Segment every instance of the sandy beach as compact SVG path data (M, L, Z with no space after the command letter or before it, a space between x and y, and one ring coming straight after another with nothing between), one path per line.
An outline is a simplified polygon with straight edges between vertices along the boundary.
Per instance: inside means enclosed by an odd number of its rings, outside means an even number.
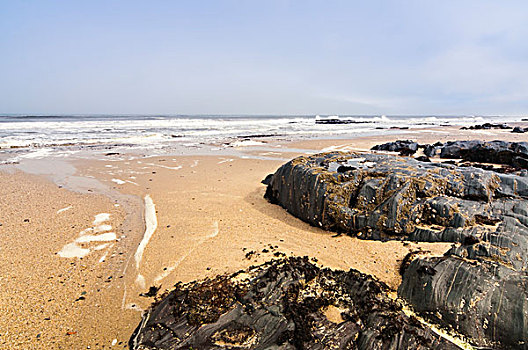
M399 139L411 139L421 142L478 139L518 141L528 141L526 134L511 134L509 130L463 131L451 126L432 130L402 130L399 135L332 140L307 140L291 142L266 138L266 151L255 147L239 147L242 157L226 152L206 155L156 156L129 154L111 154L98 159L62 158L56 167L48 169L34 160L0 167L0 270L0 310L4 315L0 322L0 349L87 349L124 348L142 313L153 301L153 297L139 296L153 286L160 287L160 294L178 282L187 282L239 270L270 259L293 255L314 257L319 265L339 269L353 268L374 276L395 290L400 283L399 263L409 251L423 249L440 256L451 246L447 243L424 243L367 241L321 230L296 219L279 206L268 203L263 197L265 186L260 182L287 160L297 155L325 150L365 151L376 144Z

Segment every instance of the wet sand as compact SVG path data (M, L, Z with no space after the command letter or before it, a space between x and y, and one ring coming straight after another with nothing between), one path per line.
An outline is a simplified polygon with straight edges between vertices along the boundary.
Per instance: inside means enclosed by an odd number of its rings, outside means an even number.
M526 141L528 137L501 130L490 130L490 135L444 128L433 133L406 134L390 137L349 140L317 140L289 143L268 141L273 150L241 149L248 156L268 157L272 159L242 158L230 155L146 157L131 159L117 155L100 160L69 160L75 171L67 176L51 176L52 171L31 175L5 167L0 170L0 234L2 238L0 242L0 309L4 316L0 321L0 349L77 349L124 348L130 335L153 298L139 296L151 286L159 286L163 292L179 281L186 282L240 269L283 255L306 255L317 258L320 265L343 269L354 268L377 277L394 289L400 284L399 261L410 251L420 247L440 255L451 245L367 241L320 230L293 217L280 207L269 203L263 197L265 186L259 183L266 175L275 171L284 161L300 153L298 149L313 151L331 147L361 150L378 143L407 138L428 141L481 138Z

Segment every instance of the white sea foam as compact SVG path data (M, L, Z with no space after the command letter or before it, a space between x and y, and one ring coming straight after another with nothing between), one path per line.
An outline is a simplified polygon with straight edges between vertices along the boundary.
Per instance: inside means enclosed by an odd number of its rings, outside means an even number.
M111 181L117 184L121 185L126 183L127 182L119 179L113 178Z
M101 263L105 261L108 253L107 251L106 253L104 253L101 257L98 262Z
M93 232L98 233L96 232L101 232L108 231L112 229L112 226L108 224L101 224L103 225L99 225L95 227L94 226Z
M52 154L53 150L48 148L44 148L40 149L37 149L36 151L23 155L19 156L19 158L28 159L39 159L44 158Z
M236 141L230 144L230 146L237 147L241 147L258 146L265 145L265 143L251 140L238 140L240 141Z
M102 233L104 234L94 235L86 235L82 236L77 239L76 238L76 242L81 243L95 242L116 240L116 234L113 232Z
M67 244L57 253L60 257L67 258L81 258L87 256L90 252L104 249L110 245L108 244L104 244L93 247L85 248L78 245L81 244L88 244L94 242L106 242L116 240L117 238L115 232L106 232L112 229L112 225L102 223L110 219L110 214L106 213L101 213L96 215L93 222L94 226L85 229L79 232L79 237L72 242ZM99 233L101 232L105 232L101 234L89 234L92 233Z
M146 282L144 276L140 274L138 274L135 281L138 286L142 289L145 289L146 285Z
M150 163L146 163L149 165L163 168L174 170L178 170L182 168L182 166L178 166L172 167L159 164Z
M139 272L140 265L143 255L144 251L156 229L157 229L157 219L156 215L155 206L152 199L150 195L146 195L144 199L145 209L145 223L146 229L142 239L134 255L135 260L136 264L136 268Z
M139 312L143 312L144 310L136 304L134 303L129 303L124 306L125 309L137 311Z
M60 257L67 258L80 258L84 257L90 253L90 249L86 249L78 246L75 242L67 244L57 253Z
M101 244L93 248L94 251L97 251L102 250L110 246L110 243L103 243L105 244Z
M0 116L1 127L0 134L0 148L18 147L11 151L14 157L4 161L11 163L28 159L38 159L50 156L66 157L79 151L75 149L66 149L88 144L115 147L126 145L127 150L148 150L150 154L162 154L176 144L186 148L205 148L220 152L225 148L205 146L229 143L234 147L263 145L253 136L281 136L289 139L308 138L344 138L365 135L377 135L392 134L400 131L390 130L392 126L414 128L433 127L446 124L464 126L485 122L506 123L520 121L521 116L500 116L492 117L470 116L429 116L420 117L390 116L342 116L343 119L351 119L359 123L336 125L316 124L313 116L300 117L294 116L209 116L193 117L171 116L154 118L147 116L64 116L52 118ZM108 163L119 160L106 157L104 161ZM28 149L19 150L20 146Z
M101 223L109 220L111 215L107 213L101 213L96 215L94 221L93 220L93 225L98 225Z
M58 214L71 209L73 208L73 206L70 206L57 210L57 214Z

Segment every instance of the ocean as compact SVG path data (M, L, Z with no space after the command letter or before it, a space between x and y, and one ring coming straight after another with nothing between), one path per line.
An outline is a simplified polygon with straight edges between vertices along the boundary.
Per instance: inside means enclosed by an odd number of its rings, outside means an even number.
M390 134L401 132L400 128L419 129L449 125L468 126L486 122L503 123L521 121L522 117L493 116L489 117L475 116L340 116L340 118L354 120L352 124L316 124L314 116L294 116L202 115L198 116L178 115L171 116L157 115L75 115L39 116L4 115L0 117L0 153L6 153L32 151L35 156L51 153L55 150L74 150L80 147L84 149L102 147L106 150L123 147L135 150L166 150L176 147L199 147L199 145L219 145L237 142L244 142L248 145L257 144L265 137L283 138L288 140L322 138L333 139Z

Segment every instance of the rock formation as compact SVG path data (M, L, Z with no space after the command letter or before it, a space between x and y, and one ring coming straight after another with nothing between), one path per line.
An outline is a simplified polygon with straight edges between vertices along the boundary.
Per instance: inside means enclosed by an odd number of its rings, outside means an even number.
M494 348L528 348L528 276L526 272L528 265L528 177L494 172L472 167L458 167L450 164L424 163L405 157L374 154L359 155L335 152L294 159L279 168L270 180L266 193L268 200L284 207L292 214L316 226L329 230L344 232L366 239L400 239L433 242L453 242L457 244L442 257L415 257L403 270L403 282L399 289L399 295L406 299L425 316L447 327L452 327L466 336L477 346L490 346ZM461 149L449 143L441 150ZM506 145L490 143L502 147Z
M395 152L399 152L403 155L410 155L416 153L419 147L418 143L410 140L397 140L399 141L384 143L386 144L377 145L371 148L373 150L391 151Z
M524 142L492 141L489 142L474 140L472 141L456 141L448 142L441 148L440 155L441 158L459 158L467 161L488 163L505 164L524 169L528 168L528 143Z
M372 150L398 151L402 155L410 155L415 153L417 149L422 148L424 153L428 157L433 157L438 154L440 158L459 159L471 162L483 163L500 164L506 165L520 169L528 169L528 142L488 141L473 140L469 141L450 141L444 144L440 142L431 145L427 144L420 145L412 140L400 140L396 141L374 146Z
M479 124L467 127L462 127L459 129L464 130L480 130L499 129L513 129L509 125L501 123L485 123L483 124Z
M453 242L452 248L442 256L432 256L423 252L410 253L401 264L402 283L397 294L407 301L420 316L416 317L404 307L401 301L390 298L387 286L357 271L336 271L318 268L306 258L289 258L270 262L238 273L186 284L176 284L175 289L156 302L146 314L130 340L131 349L320 349L454 349L458 347L430 327L430 323L440 325L444 330L466 336L469 343L480 349L528 349L528 176L500 173L470 166L428 162L392 155L333 152L296 158L280 167L276 173L266 179L266 199L282 206L295 216L321 228L349 234L365 239L385 240L390 239L435 242ZM431 145L442 156L469 158L473 161L485 161L492 157L501 162L521 164L527 149L524 143L470 141ZM475 149L486 150L478 155L470 155Z
M271 262L242 272L188 284L180 284L147 312L131 338L129 347L135 350L172 349L370 349L458 349L455 345L435 333L413 316L407 316L404 312L401 303L388 297L388 287L372 278L355 270L339 271L318 268L306 258L290 258Z

